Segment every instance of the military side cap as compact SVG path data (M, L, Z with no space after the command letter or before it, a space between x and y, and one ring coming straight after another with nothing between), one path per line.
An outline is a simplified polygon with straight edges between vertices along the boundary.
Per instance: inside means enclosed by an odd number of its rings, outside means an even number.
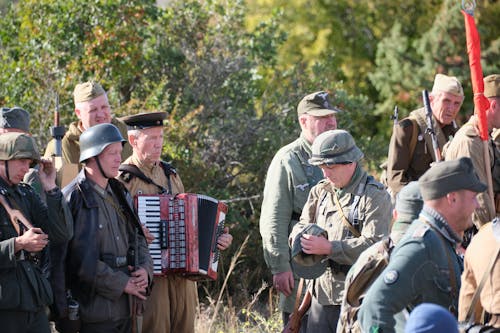
M30 121L30 117L29 113L25 110L19 107L15 107L11 108L4 107L0 109L0 128L9 129L19 129L25 132L29 132Z
M420 191L424 200L431 200L440 198L451 192L463 190L468 190L479 193L484 192L488 186L480 181L474 169L471 158L463 157L459 159L441 162L435 164L423 174L419 180Z
M432 90L433 93L440 92L444 92L463 97L464 95L462 86L458 79L454 76L449 76L442 74L436 74L434 81L434 84Z
M307 279L313 279L322 275L325 271L328 264L327 256L323 255L307 254L303 252L300 242L301 236L307 234L309 235L322 236L328 239L328 235L327 232L316 224L309 224L297 235L293 241L291 254L292 258L291 263L294 273L300 277Z
M0 135L0 160L27 159L31 159L35 164L40 160L40 156L38 148L33 138L29 135L24 133L16 132L11 132L9 133L5 133Z
M94 99L100 96L105 94L105 90L103 88L98 82L92 81L88 81L88 82L77 84L75 88L73 93L74 97L74 103L86 102Z
M459 333L457 320L450 312L450 311L440 305L431 303L421 303L411 312L406 324L404 332L407 333Z
M498 74L494 74L488 76L484 78L484 96L488 98L496 97L500 97L500 75Z
M312 147L312 155L308 162L313 165L332 164L347 164L359 161L364 155L356 145L354 140L350 133L344 130L331 130L324 132L315 138Z
M409 217L407 218L413 219L418 218L419 214L423 207L423 199L420 190L419 185L417 181L412 181L402 188L400 192L397 194L396 199L395 208L399 217L400 216Z
M127 116L120 118L128 127L129 130L136 129L144 129L152 127L163 126L163 122L167 116L167 112L151 112L147 113L143 113L132 115Z
M297 109L298 116L305 114L307 114L320 117L335 114L342 111L339 109L332 106L329 101L328 97L328 93L324 91L320 91L313 93L306 96L299 102Z

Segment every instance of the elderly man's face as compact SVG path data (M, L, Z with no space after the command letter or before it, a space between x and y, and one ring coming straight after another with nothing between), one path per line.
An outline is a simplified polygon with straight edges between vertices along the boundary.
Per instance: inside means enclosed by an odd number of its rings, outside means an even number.
M150 164L155 162L160 161L162 149L163 141L163 126L156 126L145 129L135 131L137 135L133 135L129 137L130 141L134 151L134 155L137 156L139 160L147 164Z
M302 131L306 139L311 144L317 136L324 132L329 130L333 130L337 129L337 123L335 115L333 114L325 116L316 116L305 114L300 116L299 120L301 125Z
M434 116L442 126L451 124L456 117L458 113L463 102L463 96L457 96L453 94L445 92L439 92L433 93L430 97L430 102L432 110Z
M109 103L106 94L104 94L89 101L82 102L76 103L75 108L75 112L78 118L82 122L83 131L95 125L103 123L111 123L111 112Z

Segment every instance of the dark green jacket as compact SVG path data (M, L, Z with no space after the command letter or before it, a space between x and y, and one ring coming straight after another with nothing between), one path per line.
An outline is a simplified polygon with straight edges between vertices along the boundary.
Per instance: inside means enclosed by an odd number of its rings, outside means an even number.
M358 319L364 332L377 332L381 333L394 332L395 321L394 316L405 309L411 310L422 302L438 304L455 312L458 307L458 293L461 281L460 277L463 270L463 260L455 253L455 248L460 239L434 210L425 205L419 219L414 221L403 238L393 251L389 264L369 289L359 311ZM424 218L435 227L433 228L420 219Z
M19 311L36 311L52 302L52 292L48 279L42 274L41 267L30 260L22 260L21 251L14 253L14 239L18 236L4 207L0 205L0 310ZM49 241L55 243L67 241L68 233L64 221L61 204L62 195L60 191L47 196L47 205L45 205L33 191L29 185L22 184L15 186L10 186L0 177L0 192L10 201L13 208L17 206L28 220L36 227L40 228L49 235ZM26 254L25 259L31 256Z

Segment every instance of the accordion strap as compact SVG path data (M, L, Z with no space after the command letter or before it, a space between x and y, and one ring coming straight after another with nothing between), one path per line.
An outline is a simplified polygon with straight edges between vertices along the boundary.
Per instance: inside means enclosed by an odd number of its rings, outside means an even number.
M170 177L171 172L170 171L171 167L167 164L163 162L160 162L163 169L167 178L168 184L168 189L158 184L148 177L136 166L132 164L121 164L118 171L126 172L131 174L137 177L145 182L156 186L160 189L161 193L159 194L168 193L172 193L172 189Z

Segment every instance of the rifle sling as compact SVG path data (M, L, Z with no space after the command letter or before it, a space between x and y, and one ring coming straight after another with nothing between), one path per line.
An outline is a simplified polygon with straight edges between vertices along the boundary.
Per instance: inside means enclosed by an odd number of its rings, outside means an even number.
M333 193L333 198L338 209L340 214L342 215L342 221L345 225L355 237L359 237L361 235L359 231L355 229L351 223L350 223L345 215L341 206L336 192Z
M136 166L132 164L121 164L118 171L127 172L137 177L142 180L148 184L150 184L154 185L160 189L161 193L172 193L172 189L170 177L170 173L166 170L168 166L164 163L160 161L162 168L164 171L167 178L168 184L168 189L166 189L162 186L153 181L152 179L148 177Z

